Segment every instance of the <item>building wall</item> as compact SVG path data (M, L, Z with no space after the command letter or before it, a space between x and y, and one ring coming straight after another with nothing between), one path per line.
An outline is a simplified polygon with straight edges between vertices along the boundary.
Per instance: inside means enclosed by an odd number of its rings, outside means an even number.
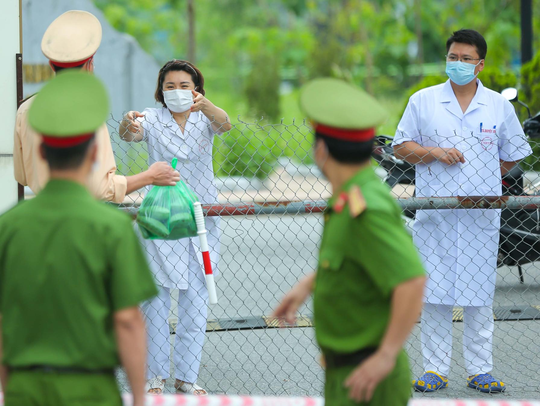
M2 24L0 24L0 36L2 40L2 46L0 46L0 90L0 110L2 118L0 122L0 214L17 202L17 186L13 174L13 132L17 103L16 78L16 54L20 52L19 17L19 0L7 0L2 3Z

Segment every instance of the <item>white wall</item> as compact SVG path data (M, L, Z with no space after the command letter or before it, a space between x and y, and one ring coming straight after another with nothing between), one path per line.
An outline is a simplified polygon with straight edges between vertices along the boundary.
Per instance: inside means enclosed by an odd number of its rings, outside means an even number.
M19 0L3 0L2 5L2 22L0 26L0 38L2 38L2 46L0 46L0 140L0 214L17 202L17 184L14 179L13 170L13 132L17 106L16 81L16 54L20 52L19 21Z

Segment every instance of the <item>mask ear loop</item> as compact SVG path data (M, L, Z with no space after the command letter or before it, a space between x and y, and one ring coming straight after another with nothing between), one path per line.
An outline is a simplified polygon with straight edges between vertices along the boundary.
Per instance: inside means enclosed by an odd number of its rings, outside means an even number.
M481 63L486 60L482 59L475 65L475 70L477 66L478 67L480 64ZM475 74L475 78L477 78L480 72L481 74L481 72L480 70L479 72Z

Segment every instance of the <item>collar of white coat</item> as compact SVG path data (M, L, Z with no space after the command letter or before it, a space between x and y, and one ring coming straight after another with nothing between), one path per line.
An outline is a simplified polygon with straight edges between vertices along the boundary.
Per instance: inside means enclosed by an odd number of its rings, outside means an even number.
M447 102L452 102L453 100L457 100L450 82L451 82L449 78L444 84L440 98L440 102L444 103ZM477 77L477 90L475 95L471 103L475 102L479 104L488 105L488 98L484 87L481 81Z
M191 112L187 120L189 122L193 124L197 123L199 120L199 111L194 111L196 112ZM165 117L170 120L174 121L174 116L173 118L172 114L168 108L164 107L162 107L163 113L162 112L164 119Z
M488 98L484 87L479 79L477 79L477 90L465 113L463 112L455 95L449 79L443 86L440 98L440 102L445 104L445 108L452 114L461 120L467 114L471 113L482 106L488 106Z

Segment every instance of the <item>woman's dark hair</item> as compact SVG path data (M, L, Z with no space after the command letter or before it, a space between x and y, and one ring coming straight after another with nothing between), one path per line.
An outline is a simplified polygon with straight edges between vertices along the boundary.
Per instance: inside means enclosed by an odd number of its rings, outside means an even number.
M92 138L72 147L62 148L51 147L45 144L43 146L45 153L45 158L50 169L55 170L66 170L79 168L82 164L85 156L90 146L94 141L95 137Z
M166 63L159 71L157 82L157 87L155 93L155 100L160 103L165 107L166 107L162 90L165 77L168 72L173 71L184 71L190 74L192 80L195 85L195 90L205 96L204 83L204 78L201 72L194 65L187 61L174 59Z
M315 136L316 140L321 139L327 146L329 154L338 162L346 164L360 164L365 162L370 159L372 151L373 151L374 139L361 142L354 142L339 140L329 137L319 133L315 132Z
M447 41L446 48L447 53L453 43L461 43L470 45L475 46L478 53L480 59L485 59L487 52L487 44L483 36L478 32L474 30L470 29L462 29L454 32Z

